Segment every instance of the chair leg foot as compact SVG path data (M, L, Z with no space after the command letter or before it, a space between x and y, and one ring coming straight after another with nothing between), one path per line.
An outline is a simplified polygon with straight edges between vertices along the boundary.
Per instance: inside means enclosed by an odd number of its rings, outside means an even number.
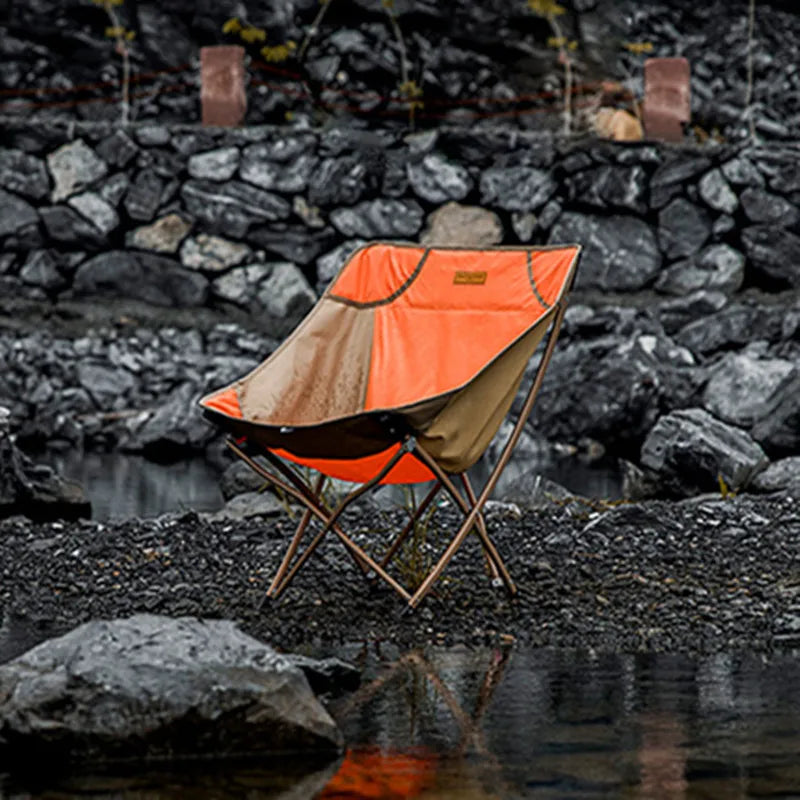
M259 611L263 610L265 606L270 606L275 598L266 593L264 593L261 598L257 605L257 610Z
M400 618L407 618L412 616L416 612L416 608L408 603L399 613Z

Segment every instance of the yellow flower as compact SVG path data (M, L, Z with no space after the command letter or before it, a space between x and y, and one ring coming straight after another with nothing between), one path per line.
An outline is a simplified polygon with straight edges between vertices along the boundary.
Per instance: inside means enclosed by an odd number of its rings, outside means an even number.
M222 33L237 33L243 28L238 18L234 17L229 19L223 24L222 29Z
M266 33L263 29L248 25L240 30L240 35L243 40L248 43L253 43L267 40L266 39Z
M546 17L551 16L558 16L565 13L565 8L557 3L556 0L527 0L529 9L534 13L540 16Z
M287 60L291 54L296 48L296 44L292 39L282 44L274 46L265 46L261 48L260 52L266 61L271 62L279 62Z
M627 42L622 44L628 51L636 55L652 52L654 48L652 42Z

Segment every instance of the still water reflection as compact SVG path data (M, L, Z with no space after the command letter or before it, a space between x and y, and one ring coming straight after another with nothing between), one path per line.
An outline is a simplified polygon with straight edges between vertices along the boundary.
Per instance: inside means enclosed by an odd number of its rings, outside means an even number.
M168 464L151 462L140 456L111 452L83 452L77 451L56 452L34 457L38 461L45 461L62 475L82 485L92 504L92 517L100 521L138 517L153 517L165 513L185 510L216 511L224 502L219 488L220 472L201 459L190 459ZM533 472L557 482L576 494L598 498L617 499L621 491L621 476L615 462L586 463L577 458L556 457L544 451L534 459L512 459L504 473L495 495L499 495L524 473ZM489 466L481 460L470 473L477 486L483 486L489 474ZM402 503L402 493L397 491L394 501ZM422 485L419 489L421 498L428 491Z
M19 778L0 780L0 794L5 797L82 797L160 800L177 797L218 798L413 798L627 798L648 799L800 797L800 657L720 654L698 659L665 655L621 655L526 649L432 649L404 654L354 644L338 654L364 667L362 688L330 703L350 747L342 760L326 766L307 764L302 775L298 763L212 769L119 776L74 777L34 791Z

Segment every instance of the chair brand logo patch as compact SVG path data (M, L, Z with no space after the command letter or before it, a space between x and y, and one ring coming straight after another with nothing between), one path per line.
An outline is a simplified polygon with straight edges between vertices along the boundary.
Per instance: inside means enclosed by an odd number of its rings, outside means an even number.
M455 272L453 282L455 284L459 284L480 285L485 284L487 277L487 271L459 271L461 270Z

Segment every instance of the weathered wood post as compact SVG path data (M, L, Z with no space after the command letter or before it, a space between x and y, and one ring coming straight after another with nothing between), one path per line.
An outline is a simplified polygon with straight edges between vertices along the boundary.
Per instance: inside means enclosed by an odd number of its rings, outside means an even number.
M201 48L201 90L202 124L206 126L238 126L244 121L247 105L247 100L245 88L244 48L237 46L212 46Z
M654 58L646 60L644 66L644 101L642 114L646 138L679 143L684 137L683 125L691 120L690 67L688 60L682 57Z

